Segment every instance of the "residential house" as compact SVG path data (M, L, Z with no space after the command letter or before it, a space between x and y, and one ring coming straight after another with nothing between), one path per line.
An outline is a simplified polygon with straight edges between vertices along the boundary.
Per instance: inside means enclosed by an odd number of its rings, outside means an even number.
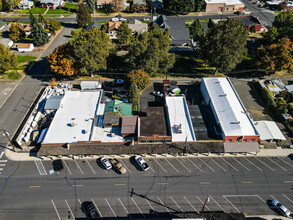
M205 0L206 6L205 12L208 13L218 13L227 12L242 11L244 10L245 4L243 3L239 0Z
M17 50L20 52L30 52L34 49L34 45L29 43L18 43L17 46Z
M152 0L152 8L155 10L161 10L163 7L163 0Z
M115 2L112 0L97 0L97 4L96 2L97 8L102 8L104 4L112 4ZM124 0L122 0L122 10L123 10L127 9L125 8L131 5Z
M266 3L266 7L267 5L270 9L275 10L276 10L280 8L280 5L283 1L284 3L284 0L273 0L269 1L266 1L265 5ZM287 6L284 8L289 9L293 9L293 1L286 1L287 2Z
M105 106L104 113L109 112L118 112L123 116L131 116L132 114L132 104L130 103L125 103L122 101L115 99L111 101L106 103Z
M31 9L31 8L34 4L32 0L21 0L19 4L19 8L24 9L22 10L27 9Z
M121 21L117 22L111 22L110 20L108 30L108 34L110 39L117 39L117 34L119 26L123 23Z
M94 28L92 27L95 27L99 29L101 29L103 25L102 23L94 22L93 22L89 24L88 25L85 30L88 32Z
M147 31L148 29L148 25L147 23L143 23L140 21L136 19L133 19L129 21L128 26L132 31L132 34L139 33L137 34L141 34Z
M52 9L55 9L60 6L63 6L64 2L63 0L39 0L39 4L44 7L48 7Z
M242 24L249 30L251 27L255 26L256 28L256 32L262 32L266 30L266 29L260 22L258 18L252 15L242 15L244 16L233 17L229 17L229 19L235 19L233 18L239 19Z
M25 26L24 30L26 34L26 36L29 36L31 33L31 29L30 25L26 25L28 26Z
M153 24L155 24L159 25L160 28L164 30L169 29L170 31L170 37L172 41L171 44L171 46L188 46L190 42L189 30L187 27L186 29L185 20L179 19L167 19L166 16L162 15L161 16L157 18L157 17L156 13L153 17Z

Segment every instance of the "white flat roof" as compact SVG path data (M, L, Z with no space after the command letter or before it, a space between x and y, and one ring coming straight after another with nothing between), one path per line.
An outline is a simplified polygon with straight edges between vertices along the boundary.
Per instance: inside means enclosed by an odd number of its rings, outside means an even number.
M100 101L102 93L102 89L97 91L67 91L64 96L61 102L60 107L57 111L49 128L43 143L71 143L79 141L89 141L91 132L94 126L93 124L97 109L99 108ZM73 121L76 125L73 127L69 126Z
M205 0L206 4L219 4L234 5L241 5L245 3L243 3L239 0Z
M184 96L179 96L169 97L170 96L166 97L166 101L168 112L168 118L171 131L172 135L172 142L185 142L187 137L187 141L196 141L195 135L193 130L193 126L191 121L189 112L186 101ZM178 133L176 127L176 126L180 125L181 123L181 127L182 133Z
M255 126L258 131L260 135L260 139L263 140L286 140L286 139L280 130L277 125L274 121L255 121Z
M203 78L203 81L207 89L213 105L221 125L223 131L226 136L254 136L258 135L257 131L253 125L252 121L246 113L246 110L229 78Z

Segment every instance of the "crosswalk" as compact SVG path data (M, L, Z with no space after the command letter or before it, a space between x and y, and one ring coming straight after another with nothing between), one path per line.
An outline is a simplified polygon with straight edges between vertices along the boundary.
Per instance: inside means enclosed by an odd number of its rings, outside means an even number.
M40 175L47 175L47 172L42 162L43 161L38 160L34 160L36 166Z
M0 173L0 175L6 165L7 160L0 160ZM4 153L4 151L2 151L0 155L0 159L3 157Z

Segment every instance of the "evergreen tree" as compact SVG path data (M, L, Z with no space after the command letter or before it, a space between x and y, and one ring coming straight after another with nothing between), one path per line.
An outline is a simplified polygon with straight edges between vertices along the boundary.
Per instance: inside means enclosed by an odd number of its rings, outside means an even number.
M205 4L205 1L203 0L195 0L195 4L194 11L197 12L201 11L203 8Z
M11 4L9 0L2 0L2 11L9 11L11 8Z
M131 84L128 95L129 99L130 102L134 104L132 105L138 105L140 98L140 93L137 87L136 83L132 82L134 83L131 83Z
M30 24L31 28L32 26L32 25L37 23L37 21L33 14L32 15L31 9L29 12L30 16L29 14Z
M216 67L215 74L219 71L224 72L230 71L236 67L236 65L242 61L243 57L247 52L245 47L248 35L248 31L241 23L239 19L227 19L229 20L219 22L216 26L212 28L207 31L206 35L200 38L200 43L199 45L201 54L208 62L212 66Z
M48 43L49 39L47 32L44 31L43 27L39 24L37 23L36 19L33 19L33 23L31 25L31 33L33 40L33 44L36 46L41 46L47 43Z
M86 5L87 7L89 12L92 13L94 12L95 8L95 1L93 0L88 0L86 1Z
M46 24L46 21L44 17L40 12L39 15L38 22L44 24Z
M215 23L212 18L209 18L208 23L208 27L209 29L215 27Z
M204 31L204 28L202 24L198 18L197 20L196 20L191 24L189 28L190 34L192 36L199 36L199 37L203 35Z
M119 43L119 44L124 45L125 45L129 44L132 36L132 31L129 27L128 29L128 23L125 21L123 21L121 25L119 27L117 33L117 39Z
M79 5L77 9L77 24L81 27L83 27L90 23L92 20L91 14L90 13L87 7L84 3L83 3L79 4Z
M164 6L168 13L173 14L186 14L190 12L194 11L194 6L193 8L192 0L169 0L169 4L168 2L167 7L165 4Z

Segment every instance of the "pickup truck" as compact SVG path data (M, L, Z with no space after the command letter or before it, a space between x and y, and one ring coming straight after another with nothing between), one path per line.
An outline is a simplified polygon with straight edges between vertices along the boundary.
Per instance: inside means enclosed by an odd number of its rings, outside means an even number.
M118 171L121 175L122 174L126 173L126 168L121 164L123 163L121 163L115 158L113 159L111 159L110 162L111 163L113 168L117 170L117 173Z

